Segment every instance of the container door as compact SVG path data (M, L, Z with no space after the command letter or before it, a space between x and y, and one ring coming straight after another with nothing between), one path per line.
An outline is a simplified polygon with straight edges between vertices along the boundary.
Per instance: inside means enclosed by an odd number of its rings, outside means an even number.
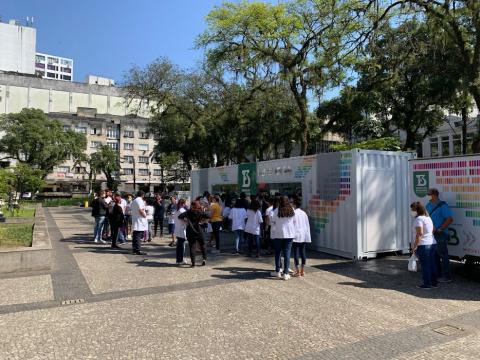
M375 252L387 250L394 250L396 245L395 239L396 225L396 213L395 198L394 175L393 171L389 170L367 170L364 174L364 181L362 185L363 189L363 220L365 232L365 237L363 240L363 248L365 252Z

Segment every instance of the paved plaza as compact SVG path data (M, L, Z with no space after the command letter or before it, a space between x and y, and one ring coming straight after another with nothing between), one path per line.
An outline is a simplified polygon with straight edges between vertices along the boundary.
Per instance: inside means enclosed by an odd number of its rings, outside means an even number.
M389 257L357 263L323 254L311 253L305 279L280 280L269 277L273 261L270 256L258 259L235 256L227 252L210 256L206 267L187 268L175 266L174 249L167 246L168 238L157 238L145 248L149 256L130 255L130 243L125 251L113 251L108 246L90 243L93 222L88 210L65 207L45 209L48 227L54 248L54 266L53 271L0 275L0 359L433 359L480 359L480 280L479 273L467 274L462 264L454 264L454 281L428 293L414 287L420 280L420 274L407 273L407 257Z

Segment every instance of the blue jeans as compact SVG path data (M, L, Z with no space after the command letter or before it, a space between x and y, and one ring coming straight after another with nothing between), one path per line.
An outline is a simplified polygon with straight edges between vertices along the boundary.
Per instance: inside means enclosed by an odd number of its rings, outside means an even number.
M305 242L301 243L293 242L292 246L294 254L294 263L297 268L298 268L299 264L299 258L301 258L301 263L302 267L305 266L306 262L306 244Z
M423 281L423 285L428 286L437 286L437 274L435 262L436 252L437 245L433 244L434 245L422 245L418 246L416 253L420 261Z
M235 239L235 247L237 252L241 252L243 246L244 240L244 231L242 230L236 230L234 231Z
M102 238L102 233L105 221L105 216L96 216L95 219L94 236L94 240L96 241L100 241Z
M437 269L437 274L442 277L447 279L451 278L449 261L448 246L449 236L443 232L436 232L434 235L436 241L437 241L435 262Z
M288 274L289 270L291 253L291 250L293 239L271 239L273 240L275 255L275 271L279 273L281 266L281 254L283 251L284 261L284 271L283 269L284 274Z
M256 248L256 252L259 256L260 252L260 236L255 234L246 233L246 235L248 239L248 250L251 255L253 248L253 244L255 243Z

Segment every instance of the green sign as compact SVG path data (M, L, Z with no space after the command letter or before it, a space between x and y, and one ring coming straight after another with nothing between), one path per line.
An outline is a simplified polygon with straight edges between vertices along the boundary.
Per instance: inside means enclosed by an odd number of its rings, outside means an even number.
M429 187L429 172L427 171L414 171L413 174L413 182L414 190L415 194L419 197L423 197L427 195Z
M248 195L257 194L256 171L256 163L246 163L244 164L238 164L238 180L239 190L246 193Z

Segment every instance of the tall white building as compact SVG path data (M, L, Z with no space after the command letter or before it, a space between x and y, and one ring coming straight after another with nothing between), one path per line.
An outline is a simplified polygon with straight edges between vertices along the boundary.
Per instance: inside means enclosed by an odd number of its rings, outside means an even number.
M10 20L9 23L4 23L0 22L0 71L21 73L24 74L35 74L35 69L36 34L36 29L28 26L22 26L17 20Z
M66 58L42 53L37 52L35 58L35 74L43 78L61 80L69 81L73 81L73 59Z

